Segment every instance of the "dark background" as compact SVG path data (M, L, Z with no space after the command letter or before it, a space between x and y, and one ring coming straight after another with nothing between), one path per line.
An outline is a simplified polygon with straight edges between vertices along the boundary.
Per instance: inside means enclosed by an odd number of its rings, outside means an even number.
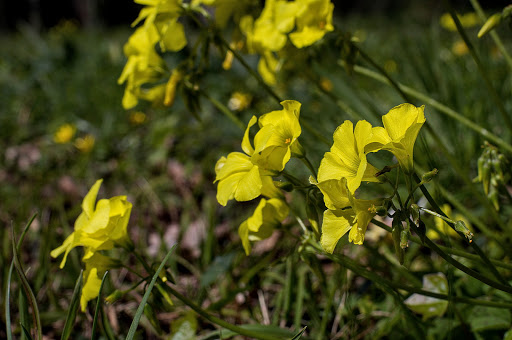
M36 28L43 30L54 26L63 20L74 20L84 27L101 27L124 26L128 25L136 18L141 6L129 0L5 0L0 0L0 30L7 31L15 31L20 24L27 23ZM378 13L391 16L411 7L428 17L430 12L445 12L444 0L407 1L403 0L362 0L356 1L334 0L335 10L340 16L353 14ZM485 10L499 10L508 5L509 1L492 0L479 2ZM460 11L471 11L469 0L458 0L451 3Z

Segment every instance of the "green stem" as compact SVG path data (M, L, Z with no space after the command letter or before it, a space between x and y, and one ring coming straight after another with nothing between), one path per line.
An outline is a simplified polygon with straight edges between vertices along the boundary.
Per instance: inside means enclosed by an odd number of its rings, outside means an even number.
M499 36L495 30L494 30L490 32L491 37L494 41L500 52L504 57L510 69L512 70L512 58L506 49L504 45ZM484 23L488 20L480 5L478 1L479 0L469 0L472 5L475 11Z
M483 263L481 258L477 255L469 253L465 251L453 248L446 247L444 246L438 245L438 247L448 254L459 256L475 262ZM489 259L495 266L510 270L512 270L512 264L507 263L494 259ZM391 228L382 222L374 219L370 221L375 225L379 227L384 229L389 232L393 232ZM420 238L415 236L411 236L410 239L413 242L422 245L423 243Z
M262 334L262 332L256 332L234 325L223 320L217 317L210 314L203 309L197 305L191 300L181 294L169 285L166 286L172 294L190 308L202 317L211 322L217 325L227 329L244 336L251 338L266 340L274 340L277 338Z
M488 268L493 274L505 287L509 287L511 290L506 292L512 293L512 288L508 282L503 277L489 259L475 242L470 242L471 247L476 251L483 261L483 262L487 264ZM419 187L433 208L440 214L446 217L447 216L441 209L437 203L432 197L425 186L423 185ZM421 181L416 174L414 176L415 180L419 183ZM453 223L448 222L449 225L455 230ZM426 241L429 238L425 238ZM459 235L461 233L457 232Z
M281 103L282 99L277 94L268 84L266 84L259 74L251 68L242 56L234 49L230 45L224 38L221 34L216 34L216 38L220 41L225 48L231 52L234 56L242 65L256 80L277 103Z
M223 104L217 100L210 96L205 92L200 90L200 94L206 98L208 100L219 110L237 126L243 131L245 131L245 126L243 122L230 110Z
M426 95L409 87L397 82L398 85L403 92L421 101L422 102L435 108L440 112L461 123L477 133L486 139L501 147L511 153L512 153L512 146L496 135L477 124L473 122L454 110ZM373 79L385 84L391 85L390 81L385 77L369 69L358 65L354 65L354 70L355 72ZM340 66L344 66L344 62L340 62Z
M480 59L477 54L475 49L473 45L469 39L458 18L449 2L450 1L446 1L451 16L456 26L458 31L468 48L476 64L481 76L484 80L486 87L498 109L501 114L504 121L510 131L512 131L512 121L503 104L503 102L492 84L490 79Z
M317 174L315 169L311 162L310 161L306 156L300 158L302 162L306 165L315 178L315 179L317 178Z

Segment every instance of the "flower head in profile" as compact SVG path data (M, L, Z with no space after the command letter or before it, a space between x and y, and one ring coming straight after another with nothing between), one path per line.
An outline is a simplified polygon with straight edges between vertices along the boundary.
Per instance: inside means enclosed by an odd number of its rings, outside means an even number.
M280 225L283 220L288 216L289 211L289 207L282 199L272 198L268 200L262 198L252 216L250 217L241 224L239 228L239 233L246 255L249 255L251 251L251 241L258 241L269 237L272 233L275 227Z
M98 297L101 285L101 279L107 270L120 267L120 262L98 252L96 252L89 258L84 260L85 264L85 270L83 276L84 282L81 294L80 303L82 312L84 312L89 301Z
M74 226L74 232L66 238L62 245L51 252L51 257L57 257L64 252L64 257L59 267L63 268L66 262L67 256L72 249L78 246L81 246L85 248L84 261L91 257L99 250L108 250L117 245L122 246L128 246L130 243L127 233L127 226L132 207L132 204L126 200L126 196L118 196L108 199L101 199L96 204L96 197L102 182L100 178L92 187L82 202L82 212L77 219Z
M252 156L252 161L263 169L281 171L283 170L286 164L290 159L293 153L299 156L304 152L298 140L301 133L301 128L299 122L300 109L301 105L298 101L291 100L280 102L284 109L267 113L261 116L258 121L260 128L254 139L254 146L255 150Z
M347 120L341 125L336 130L333 137L334 143L329 152L325 153L324 157L321 162L318 173L318 183L330 180L339 180L342 178L346 178L348 188L352 194L360 185L362 181L375 182L379 181L374 175L379 171L367 162L367 153L379 150L368 146L372 140L375 129L366 121L359 121L354 130L353 123Z
M257 122L257 118L253 116L249 123L244 135L242 142L242 150L246 153L236 152L232 152L226 157L221 157L217 162L215 167L216 175L215 183L219 181L217 191L217 199L220 204L225 206L229 200L234 199L238 201L249 201L261 195L269 197L275 197L280 196L280 192L275 186L272 181L271 172L261 169L251 161L251 157L254 153L254 149L249 140L249 130Z
M404 103L391 109L387 114L382 117L384 128L380 127L375 128L373 134L372 147L378 148L392 152L397 159L402 169L407 173L413 171L413 150L416 139L421 128L426 121L424 113L424 106L418 107L408 103Z

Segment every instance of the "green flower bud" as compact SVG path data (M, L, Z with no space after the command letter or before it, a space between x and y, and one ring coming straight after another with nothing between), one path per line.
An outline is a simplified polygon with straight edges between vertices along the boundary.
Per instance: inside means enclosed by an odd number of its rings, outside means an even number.
M469 229L466 226L464 222L465 221L459 220L455 222L454 227L455 230L464 234L464 236L470 241L468 242L472 242L472 239L473 235Z
M287 192L289 192L293 191L293 185L291 182L273 181L274 185L278 188L283 190Z
M416 204L411 204L411 215L413 219L414 223L418 223L420 217L419 206Z
M400 218L396 217L393 219L392 226L392 237L394 245L396 255L398 259L400 264L404 264L404 249L401 247L400 242L400 236L403 229L402 225L402 221Z
M502 14L498 13L496 13L489 17L478 33L478 38L480 38L492 30L500 24L502 18Z
M407 230L402 230L400 234L400 246L403 250L404 249L408 247L408 243L409 233Z
M427 183L431 181L438 173L439 172L435 167L433 170L424 174L423 174L422 178L422 182Z

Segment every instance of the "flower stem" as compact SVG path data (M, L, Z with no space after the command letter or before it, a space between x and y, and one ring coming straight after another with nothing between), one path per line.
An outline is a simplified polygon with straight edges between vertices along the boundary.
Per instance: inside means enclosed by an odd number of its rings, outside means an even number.
M210 96L204 91L201 90L199 93L209 101L228 118L238 127L243 131L245 130L245 126L243 122L228 108L223 104L217 100Z

